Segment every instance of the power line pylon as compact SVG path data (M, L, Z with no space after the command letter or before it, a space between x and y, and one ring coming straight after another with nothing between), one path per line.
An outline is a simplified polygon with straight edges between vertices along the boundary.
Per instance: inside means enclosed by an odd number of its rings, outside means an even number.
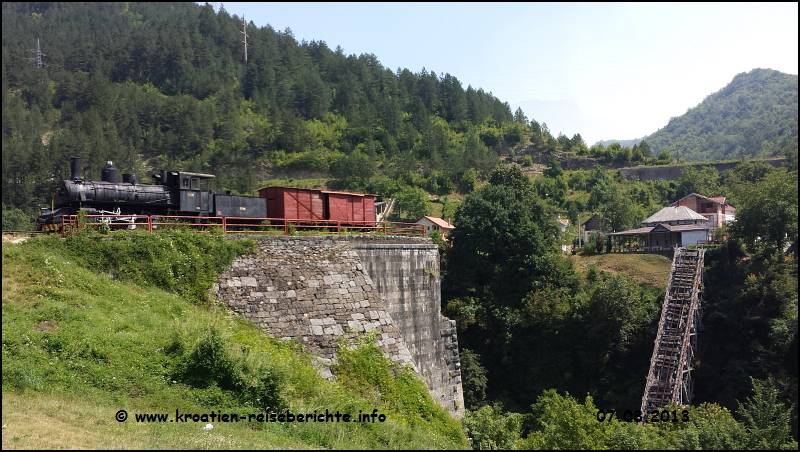
M243 40L242 40L244 51L244 63L246 64L248 60L248 47L247 38L248 36L246 31L247 23L244 17L242 17L242 31L240 32L243 36Z
M26 59L30 60L35 61L37 68L40 69L44 67L45 65L43 61L43 56L47 56L41 51L40 40L37 36L36 41L36 49L30 49L28 50L35 53L35 57Z

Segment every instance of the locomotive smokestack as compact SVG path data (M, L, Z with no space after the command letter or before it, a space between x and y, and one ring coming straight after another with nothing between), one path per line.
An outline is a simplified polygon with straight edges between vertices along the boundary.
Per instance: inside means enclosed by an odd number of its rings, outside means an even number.
M80 167L80 157L74 156L70 158L70 165L71 173L70 180L81 180Z
M101 180L106 182L117 183L117 171L114 167L112 161L108 161L106 167L103 168L101 172Z

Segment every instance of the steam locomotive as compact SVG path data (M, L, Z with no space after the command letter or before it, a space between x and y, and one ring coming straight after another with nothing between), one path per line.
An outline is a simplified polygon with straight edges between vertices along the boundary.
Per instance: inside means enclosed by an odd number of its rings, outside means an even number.
M100 181L84 180L81 176L80 157L70 157L71 179L61 181L53 197L51 209L44 209L37 221L37 230L55 229L65 215L77 215L80 211L88 214L173 215L218 216L252 218L263 218L267 216L265 199L259 197L239 196L216 192L211 189L215 175L180 171L161 171L152 175L153 184L140 184L136 175L127 173L122 175L122 183L118 182L117 171L110 160L102 170Z

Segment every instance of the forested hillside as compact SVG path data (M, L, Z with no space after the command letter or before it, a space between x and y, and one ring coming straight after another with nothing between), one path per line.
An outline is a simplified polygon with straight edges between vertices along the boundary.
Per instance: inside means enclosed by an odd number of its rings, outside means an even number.
M553 136L545 123L527 118L520 109L512 114L508 104L481 89L463 85L451 74L384 68L375 55L350 55L323 42L298 42L290 32L248 24L248 62L244 62L240 18L209 6L190 3L126 3L114 4L46 3L3 3L2 55L2 187L4 208L21 208L29 219L49 199L55 182L67 175L67 156L83 155L89 177L96 177L105 160L114 160L119 168L144 175L153 169L174 168L216 173L219 188L245 193L272 179L314 179L316 183L398 197L400 210L410 218L430 213L426 194L470 193L501 159L511 159L525 166L575 156L613 165L669 163L673 157L702 159L797 152L797 77L763 70L737 76L733 84L646 140L629 148L618 144L587 146L579 134ZM43 55L41 68L36 61L37 38Z
M3 204L30 209L48 200L53 180L66 175L66 157L77 154L84 156L95 178L105 160L114 160L121 169L147 170L167 167L216 173L221 187L242 192L253 190L259 181L277 175L335 174L346 180L355 167L358 178L351 185L370 180L373 191L397 191L390 178L403 184L447 192L474 182L477 173L494 167L498 152L521 142L527 124L514 122L508 105L480 88L466 87L451 74L385 68L374 55L349 55L322 42L298 42L290 32L248 24L248 62L244 64L240 19L212 6L189 3L120 3L116 4L4 3L2 16ZM32 58L38 37L44 57L41 69ZM369 180L376 173L384 178Z
M578 449L626 448L739 449L797 447L788 437L797 434L797 252L797 171L750 161L728 171L688 169L677 181L629 181L604 169L566 171L552 165L531 182L516 168L497 169L483 186L466 196L455 214L451 248L444 253L442 295L447 315L457 321L468 429L473 440L488 442L529 435L519 448ZM592 415L599 409L616 409L618 414L639 409L659 319L664 287L652 287L657 278L651 276L644 285L637 281L647 269L640 258L636 271L606 272L598 263L579 273L572 262L603 256L621 258L624 254L595 255L597 247L592 239L571 262L558 248L559 239L575 237L557 232L556 214L566 212L575 224L579 212L594 211L607 231L630 229L651 213L689 193L724 194L737 210L735 222L714 234L729 239L706 253L701 327L693 368L695 380L694 404L707 403L719 416L729 409L748 431L740 435L724 415L697 429L673 430L680 445L660 445L630 432L610 434ZM758 397L761 415L748 414L745 399ZM553 388L576 397L563 400L548 391Z
M701 104L679 117L671 119L667 126L645 138L655 152L668 151L675 157L688 160L710 160L782 155L789 151L797 152L798 134L798 76L767 69L755 69L747 73L738 74L726 87L706 98Z

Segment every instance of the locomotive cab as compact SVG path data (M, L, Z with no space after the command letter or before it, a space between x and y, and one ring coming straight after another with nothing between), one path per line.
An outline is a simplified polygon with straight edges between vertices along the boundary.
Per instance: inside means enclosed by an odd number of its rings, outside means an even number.
M202 215L206 215L210 212L213 212L213 200L211 196L211 189L215 175L187 172L177 172L174 179L178 186L180 205L180 210L186 212L195 212Z

